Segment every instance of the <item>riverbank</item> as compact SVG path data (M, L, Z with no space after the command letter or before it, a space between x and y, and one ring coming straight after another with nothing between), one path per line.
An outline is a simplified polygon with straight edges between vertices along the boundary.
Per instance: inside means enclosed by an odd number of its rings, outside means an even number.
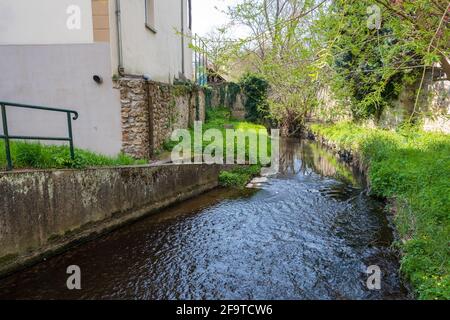
M450 238L450 210L448 198L450 191L450 137L444 134L407 130L395 132L368 128L349 123L342 123L331 125L313 124L310 129L319 140L325 140L340 152L341 157L348 161L352 161L367 172L372 194L393 200L391 209L395 214L395 223L402 240L397 244L403 252L401 271L412 285L419 299L450 299L450 254L448 248L448 242Z
M110 167L81 170L34 170L4 173L0 175L0 244L0 275L4 275L53 255L127 224L175 203L185 200L217 187L219 173L223 167L212 165L169 165L147 166Z

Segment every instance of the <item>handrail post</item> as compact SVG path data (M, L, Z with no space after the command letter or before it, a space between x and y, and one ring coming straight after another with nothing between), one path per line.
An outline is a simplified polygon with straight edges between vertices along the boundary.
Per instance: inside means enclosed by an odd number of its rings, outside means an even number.
M10 171L13 169L11 155L10 148L10 144L8 128L7 121L6 109L4 104L1 104L1 108L2 120L4 136L6 153L7 165L7 170Z
M74 160L75 160L75 156L73 139L72 124L71 112L67 112L68 130L69 136L70 142L69 140L70 147L70 151L71 159Z

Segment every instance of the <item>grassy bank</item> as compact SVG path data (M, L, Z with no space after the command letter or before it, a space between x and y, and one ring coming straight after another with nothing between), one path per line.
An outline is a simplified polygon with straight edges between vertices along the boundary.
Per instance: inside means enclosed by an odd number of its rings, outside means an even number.
M37 143L31 143L15 141L11 143L11 153L14 169L51 169L74 168L80 169L88 167L109 166L131 165L138 164L144 164L147 162L143 160L138 161L126 155L120 155L116 157L108 157L84 150L76 149L75 154L76 154L74 162L70 156L70 151L68 146L54 146L44 145ZM5 152L4 141L0 140L0 170L6 169L6 156Z
M450 197L450 135L435 133L427 133L409 129L394 132L377 129L368 129L348 122L334 125L311 125L314 133L336 143L339 147L356 151L369 167L369 177L374 195L395 199L396 224L402 239L398 244L404 252L401 269L412 285L420 299L450 299Z
M224 159L227 157L227 136L226 129L234 129L244 133L250 130L267 130L264 126L253 123L238 120L232 118L230 110L226 108L207 109L206 120L202 128L203 133L211 129L218 129L223 135ZM219 179L222 186L243 188L252 178L260 173L261 165L248 165L250 166L241 167L228 171L223 171L220 176ZM166 151L170 151L180 142L168 141L164 144L164 148ZM248 162L251 151L251 147L247 139L245 148L246 158ZM211 141L203 141L202 145L204 151L211 143ZM234 141L234 153L236 158L237 150L237 138ZM270 140L268 137L268 145L267 149L270 156L271 147ZM194 131L191 127L191 136L193 139ZM194 142L192 139L192 146Z

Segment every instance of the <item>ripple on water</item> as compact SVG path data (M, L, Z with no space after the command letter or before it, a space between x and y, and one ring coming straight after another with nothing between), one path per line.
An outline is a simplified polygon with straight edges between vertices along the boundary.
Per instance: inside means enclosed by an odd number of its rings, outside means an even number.
M0 298L34 298L195 299L361 299L405 298L405 291L398 277L398 260L391 248L392 234L380 203L370 198L358 184L349 180L350 172L344 175L347 179L341 179L343 168L336 169L333 162L327 160L330 156L316 145L303 143L283 146L283 152L294 165L287 163L281 174L263 185L261 190L248 191L244 194L228 190L216 190L121 229L101 239L87 244L11 277L0 281ZM84 289L78 293L65 290L65 268L71 264L81 265ZM380 265L384 275L382 291L369 291L365 286L365 269L372 264Z

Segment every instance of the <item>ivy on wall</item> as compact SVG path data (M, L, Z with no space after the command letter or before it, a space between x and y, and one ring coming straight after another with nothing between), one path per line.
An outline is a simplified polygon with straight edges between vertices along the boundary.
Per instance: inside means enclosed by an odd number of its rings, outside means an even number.
M268 95L269 83L264 79L253 74L245 74L240 81L240 87L242 88L242 92L246 97L245 105L246 111L246 120L254 122L261 122L268 118L269 114Z

